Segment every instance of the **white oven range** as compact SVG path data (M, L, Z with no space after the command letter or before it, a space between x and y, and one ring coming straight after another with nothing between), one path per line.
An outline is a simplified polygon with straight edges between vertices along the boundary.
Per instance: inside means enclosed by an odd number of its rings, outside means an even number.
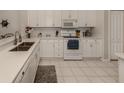
M82 60L81 46L81 42L80 44L81 41L80 38L72 37L73 38L69 37L65 37L67 38L64 38L64 60Z

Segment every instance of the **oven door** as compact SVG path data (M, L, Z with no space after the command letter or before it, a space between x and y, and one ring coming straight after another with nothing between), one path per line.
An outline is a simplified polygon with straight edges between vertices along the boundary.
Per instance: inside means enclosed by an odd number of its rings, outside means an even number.
M78 50L79 48L79 40L71 39L73 40L68 40L67 47L67 49L71 50L69 49L74 50Z

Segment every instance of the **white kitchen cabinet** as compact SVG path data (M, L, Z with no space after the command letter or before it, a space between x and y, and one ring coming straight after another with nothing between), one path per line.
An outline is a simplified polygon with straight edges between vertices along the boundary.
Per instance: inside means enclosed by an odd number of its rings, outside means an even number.
M13 82L18 83L33 83L35 78L36 73L40 58L39 53L39 51L38 53L40 46L39 48L39 44L38 44L33 51L29 58L26 62L24 66L18 75L15 81Z
M94 10L81 10L79 11L78 12L78 23L79 27L87 27L85 26L91 27L95 27L96 23L96 11Z
M42 38L40 46L40 56L43 57L63 57L63 38L62 40L58 39L53 40L55 39L48 40L50 39L46 40L45 39L43 40Z
M96 41L98 40L89 40L88 44L89 46L89 51L90 49L89 53L89 57L97 57L97 52L96 54L97 48L97 46Z
M63 10L62 13L62 19L78 19L78 11L76 10Z
M61 27L61 11L57 10L56 11L54 10L50 10L44 11L46 10L42 11L39 11L39 26L42 27Z
M35 11L31 10L29 11L28 12L28 26L35 27L37 27L39 25L38 22L38 11Z
M59 55L58 53L59 57L63 57L64 55L64 41L63 40L59 40Z
M45 27L46 25L46 11L44 10L40 11L39 9L38 14L38 26L41 27Z
M48 52L47 47L48 47L47 44L47 40L41 40L40 43L40 56L43 57L47 57L47 50Z
M41 40L40 49L41 58L42 57L54 57L54 40Z
M45 22L45 24L46 22L45 27L53 27L54 25L54 15L52 10L48 10L44 13L46 13L46 17Z
M96 11L94 10L79 10L81 11L73 10L61 10L63 11L57 10L43 10L35 11L31 10L33 11L28 11L28 25L32 27L61 27L61 21L64 19L77 19L78 21L78 25L81 27L89 26L90 27L95 27L96 23Z
M54 15L53 22L53 26L56 27L61 27L61 11L59 10L55 10L57 11L53 11L53 17Z
M86 46L87 42L86 40L81 40L82 48L82 56L85 57L87 56L87 44Z
M85 39L83 41L82 39L82 44L83 48L82 51L83 57L103 57L103 44L102 40L97 40L87 39L89 40Z
M21 83L22 82L22 78L23 78L28 67L30 63L30 61L29 62L28 60L22 69L19 73L14 82L15 83ZM30 60L30 59L32 58L28 59Z
M84 40L83 43L83 57L96 57L96 49L95 40Z
M85 27L86 23L86 10L79 10L78 15L78 26L81 27Z
M54 53L54 57L63 57L63 40L56 40L54 41L55 47L55 48L54 51L55 49Z
M88 27L95 27L96 23L96 11L94 10L87 10L86 13L86 23Z
M54 57L54 40L48 40L47 45L47 57Z
M61 11L59 10L54 11L56 10L39 10L37 11L28 11L28 25L32 27L61 27Z
M21 81L21 83L33 83L34 81L36 70L36 63L33 55L32 57L29 61L30 63L27 69L24 73L23 75L24 75Z

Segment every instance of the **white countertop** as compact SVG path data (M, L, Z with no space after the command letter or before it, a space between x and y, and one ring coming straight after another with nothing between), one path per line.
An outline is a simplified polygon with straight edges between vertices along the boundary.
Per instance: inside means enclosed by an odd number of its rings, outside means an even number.
M54 40L59 39L60 40L65 38L63 37L42 37L39 39L44 40L52 40L50 39ZM83 40L88 39L104 39L101 37L80 37L80 39L85 39Z
M14 40L14 36L12 37L10 37L5 39L1 39L0 42L0 46L2 46Z
M124 53L116 53L115 55L119 58L124 60Z
M60 39L59 40L64 38L62 37L42 37L39 39L44 40L52 40L50 39L54 40L58 39L56 40Z
M26 61L29 57L37 44L38 44L40 39L33 38L31 39L26 39L22 41L30 41L28 42L33 41L36 43L28 50L30 51L23 52L25 51L21 52L20 51L18 52L10 52L8 51L15 47L15 45L13 45L4 50L5 51L0 52L0 83L8 83L13 82L22 68L26 62Z

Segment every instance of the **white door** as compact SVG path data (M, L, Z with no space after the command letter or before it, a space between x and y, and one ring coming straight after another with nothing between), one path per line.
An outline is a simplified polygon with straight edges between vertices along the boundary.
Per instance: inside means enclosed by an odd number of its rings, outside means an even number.
M110 11L110 52L109 56L110 54L110 59L117 59L117 56L116 58L115 53L119 52L123 52L123 11Z

